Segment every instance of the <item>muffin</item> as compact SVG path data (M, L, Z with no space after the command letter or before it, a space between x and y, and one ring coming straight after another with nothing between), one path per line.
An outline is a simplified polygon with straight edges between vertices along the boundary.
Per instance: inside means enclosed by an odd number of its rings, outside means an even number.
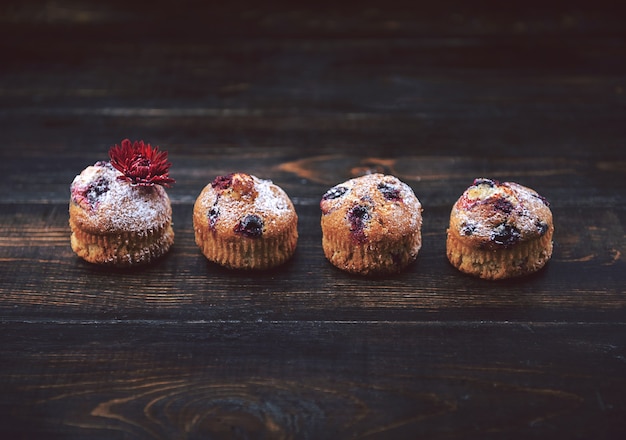
M535 272L542 268L551 257L553 245L552 239L554 230L552 214L546 199L530 188L511 182L499 182L484 178L478 178L461 196L454 205L451 212L446 244L447 256L451 264L462 272L485 279L495 280L521 276Z
M392 175L372 174L351 179L331 188L324 194L320 203L321 212L322 245L325 256L334 266L347 272L364 275L387 274L400 272L416 259L421 246L422 206L410 187Z
M234 173L217 177L201 191L194 204L193 221L196 244L208 260L231 269L267 269L281 265L291 258L295 251L298 238L297 224L298 218L292 202L284 191L269 180L264 180L245 173Z
M171 204L164 187L175 183L168 175L170 164L167 160L167 154L140 141L132 143L127 139L109 149L110 162L101 161L89 166L74 178L70 188L69 221L71 232L71 247L78 256L91 263L121 267L127 267L149 263L167 252L174 242Z

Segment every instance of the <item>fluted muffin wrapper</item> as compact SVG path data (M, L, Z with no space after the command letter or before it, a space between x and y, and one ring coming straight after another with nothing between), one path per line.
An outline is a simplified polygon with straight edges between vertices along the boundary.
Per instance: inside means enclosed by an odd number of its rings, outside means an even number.
M421 232L418 230L398 239L381 240L376 242L368 241L361 243L346 235L345 231L335 232L322 224L322 245L325 256L334 266L345 271L364 275L375 274L396 273L401 271L416 259L421 246Z
M519 243L509 248L494 249L481 249L473 245L465 245L463 238L449 231L446 246L447 257L452 265L462 272L482 278L492 280L509 278L526 275L537 271L543 267L551 257L553 245L552 238L553 232L551 228L545 235Z
M169 251L174 241L174 232L170 221L162 227L136 232L125 232L98 234L87 232L78 227L70 217L71 239L71 247L78 256L91 263L123 267L144 264L148 263L160 257Z
M223 237L207 228L196 226L195 231L195 240L201 251L208 260L231 269L267 269L281 265L291 258L295 252L298 238L297 223L283 231L270 237L258 237L254 238L234 235L227 237Z

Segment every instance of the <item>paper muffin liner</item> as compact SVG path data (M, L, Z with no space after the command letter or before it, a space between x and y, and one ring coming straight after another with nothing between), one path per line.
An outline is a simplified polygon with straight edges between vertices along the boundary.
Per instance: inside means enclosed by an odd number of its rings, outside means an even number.
M481 249L474 246L465 245L463 238L449 232L446 245L448 259L452 265L462 272L482 278L491 280L511 278L536 272L546 264L552 255L552 228L546 234L535 239L519 243L509 248L503 248L494 250L488 249Z
M195 227L195 240L201 251L208 260L226 267L234 269L267 269L281 265L291 258L295 251L298 237L297 230L297 223L282 232L270 237L264 236L254 238L235 235L222 237L207 228L201 227Z
M145 231L101 234L95 234L83 231L70 218L71 236L71 247L78 256L91 263L122 267L145 264L167 253L174 242L174 233L171 222L160 228L149 229Z
M394 240L388 239L375 242L368 241L364 243L359 243L343 232L337 233L322 225L322 246L325 256L334 266L345 271L364 275L375 274L396 273L402 270L415 260L421 246L421 232L418 230L399 239Z

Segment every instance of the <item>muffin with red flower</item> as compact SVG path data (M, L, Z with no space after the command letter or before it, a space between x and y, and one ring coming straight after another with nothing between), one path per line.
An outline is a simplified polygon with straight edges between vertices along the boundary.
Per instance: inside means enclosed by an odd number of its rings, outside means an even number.
M126 139L109 150L110 162L100 161L88 167L75 177L70 187L69 221L71 232L71 247L78 256L91 263L122 267L127 267L149 263L168 252L174 241L171 204L164 187L169 187L176 181L169 177L170 164L166 152L141 141L132 142Z
M286 193L271 181L244 173L234 173L217 177L202 190L194 203L193 222L196 242L204 256L210 261L232 269L248 269L263 270L281 265L291 258L296 248L298 237L297 225L298 219L294 206Z

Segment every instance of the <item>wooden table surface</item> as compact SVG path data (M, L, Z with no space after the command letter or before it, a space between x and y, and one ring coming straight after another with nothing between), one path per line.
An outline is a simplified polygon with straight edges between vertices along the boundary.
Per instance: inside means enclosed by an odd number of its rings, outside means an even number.
M244 2L146 2L79 0L8 0L0 5L0 433L2 438L125 439L268 438L275 439L388 438L625 438L626 426L626 21L614 2L535 2L495 7L487 2L450 1L418 6L412 2ZM155 264L138 270L115 271L83 263L69 246L68 206L70 182L84 167L106 158L109 147L125 138L142 139L169 151L175 186L168 190L173 206L176 241L171 253ZM445 234L451 206L476 176L515 181L534 188L550 201L555 220L555 255L543 271L524 279L494 283L461 275L445 258ZM330 186L370 170L392 173L411 186L424 205L423 246L416 263L399 275L372 279L348 275L332 267L322 254L319 199ZM290 194L299 215L299 244L292 262L264 273L230 272L207 262L194 243L191 214L196 195L216 175L240 170L273 180Z

